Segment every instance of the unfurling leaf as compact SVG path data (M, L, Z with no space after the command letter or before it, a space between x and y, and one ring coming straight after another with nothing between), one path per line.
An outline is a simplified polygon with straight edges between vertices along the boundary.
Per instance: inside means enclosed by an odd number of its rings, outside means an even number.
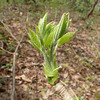
M57 45L58 46L59 46L71 40L75 32L69 32L64 35L59 39L58 38Z
M41 36L42 39L43 37L44 36L47 23L47 12L44 17L40 19L38 26L39 32L40 37Z
M55 41L61 37L64 33L66 30L66 14L63 14L59 23L57 26L57 28L55 30L54 37L54 41Z

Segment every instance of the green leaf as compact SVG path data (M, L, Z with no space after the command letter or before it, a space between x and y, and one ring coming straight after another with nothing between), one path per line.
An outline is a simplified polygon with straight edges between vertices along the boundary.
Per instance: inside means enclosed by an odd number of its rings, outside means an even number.
M63 35L66 30L66 15L68 14L63 14L59 23L57 26L57 27L54 34L54 41L55 41L61 37Z
M50 37L48 38L49 34L53 32L54 28L54 22L50 22L50 23L46 25L45 35L43 40L44 44L44 49L45 47L46 49L47 45L48 47L51 42L47 41L49 40L47 39L52 39L49 41L53 40L52 37ZM53 36L53 35L52 34L52 36Z
M48 35L46 34L43 40L44 44L44 49L48 46L47 41Z
M36 49L41 52L41 49L35 44L36 43L31 40L27 41Z
M54 28L54 32L53 30L49 35L45 41L44 39L45 43L45 47L48 47L46 46L52 45L54 39L54 35L55 31L54 33L55 29Z
M75 32L69 32L64 35L59 39L58 38L57 45L58 46L59 46L71 40Z
M71 18L70 20L67 20L66 30L67 30L71 22Z
M53 30L49 35L46 42L46 46L52 45L53 43L57 43L56 42L59 38L65 34L67 26L69 25L69 14L64 14L63 14L59 23L57 26L55 26ZM68 15L68 20L66 22L66 16Z
M53 37L54 39L53 35L54 37L54 32L51 32L47 39L47 42L45 43L46 47L52 44L53 42Z
M28 34L31 40L30 42L33 44L33 43L40 48L41 46L40 41L38 37L35 32L29 29L29 33Z
M0 83L5 82L3 81L7 80L6 76L5 78L0 78Z
M39 98L39 100L44 100L41 98Z
M43 88L41 92L41 93L45 93L46 92L46 88Z
M0 68L4 68L3 69L8 67L5 65L4 65Z
M35 23L35 27L37 35L39 35L39 29L37 25Z
M41 18L38 25L39 30L39 34L43 39L44 33L45 35L45 30L47 23L47 13L46 13L43 18Z
M53 31L54 27L54 22L50 22L50 23L46 25L45 35L46 34L48 35Z
M12 67L12 64L7 63L6 66L10 68Z

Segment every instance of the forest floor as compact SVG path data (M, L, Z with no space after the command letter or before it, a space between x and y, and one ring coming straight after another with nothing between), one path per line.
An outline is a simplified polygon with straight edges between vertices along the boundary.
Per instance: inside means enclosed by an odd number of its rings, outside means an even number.
M57 58L58 64L62 66L62 69L59 71L60 79L61 80L66 84L66 88L71 88L80 100L100 100L100 15L94 15L90 17L91 18L85 20L81 20L78 15L75 15L78 13L73 13L72 11L70 15L72 19L72 20L71 24L69 28L69 31L76 31L76 33L71 41L58 48L57 53ZM28 43L28 39L29 39L27 34L25 34L25 36L17 53L16 68L16 77L15 75L16 82L16 86L15 84L16 91L15 100L62 100L62 98L59 94L55 92L54 87L49 84L46 79L43 69L42 65L43 61L43 56ZM4 9L0 10L0 16L4 21L4 22L11 30L14 36L15 36L19 41L21 36L25 33L26 23L26 18L28 21L28 27L29 27L34 30L34 24L38 24L37 23L40 17L42 11L38 10L33 11L33 15L32 13L28 11L29 8L25 6L19 7L16 6L12 7L6 7L5 5ZM4 50L0 49L0 100L10 100L12 91L12 71L13 55L10 54L5 52ZM17 45L13 38L10 35L6 30L5 33L0 33L0 40L4 41L5 45L7 45L3 48L7 50L10 52L14 52L15 49ZM59 20L63 12L63 11L58 15L54 18L54 15L52 11L50 11L48 17L48 21L56 20L57 24ZM74 100L78 100L75 97L74 98ZM0 46L2 46L1 43Z

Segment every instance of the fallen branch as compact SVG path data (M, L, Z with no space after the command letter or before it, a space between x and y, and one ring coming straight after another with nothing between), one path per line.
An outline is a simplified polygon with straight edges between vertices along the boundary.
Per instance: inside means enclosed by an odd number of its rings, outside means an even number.
M73 48L74 47L70 47L73 51L78 57L81 57L81 59L92 66L92 67L89 67L88 65L88 68L92 68L93 67L94 68L100 71L100 67L99 69L95 64L92 63L94 62L91 62L87 59L82 56L80 52L80 54L77 54ZM84 50L86 53L87 51L85 49L81 49ZM92 56L92 54L93 53L89 52L87 53L90 54L91 53ZM95 56L95 58L96 58L96 57Z
M19 42L18 43L18 44L13 55L14 60L13 61L13 82L12 91L11 100L14 100L15 94L15 72L16 60L16 56L18 49L20 45L23 40L24 37L27 32L26 26L28 25L25 26L25 31L26 31L22 36ZM26 24L28 21L28 16L27 14Z
M14 53L10 52L3 48L4 46L2 45L4 45L2 41L1 40L2 47L0 47L0 49L1 49L7 53L9 54L13 54Z
M13 86L12 86L12 95L11 95L11 100L14 100L15 97L15 66L16 66L16 55L19 47L21 46L20 44L21 44L22 41L22 42L25 35L25 33L22 36L19 42L19 40L17 40L17 38L13 34L7 25L0 19L0 21L4 25L5 28L8 31L8 33L10 33L10 34L14 40L16 40L17 44L15 51L12 53L4 49L3 47L3 43L1 42L2 43L2 47L0 47L3 50L6 52L10 54L13 54L13 66L12 67L13 67ZM26 30L26 29L25 29ZM27 31L26 32L27 32Z
M94 11L95 7L97 4L99 0L95 0L95 1L91 9L87 15L88 18L90 15L92 15L93 11Z
M16 60L16 55L21 42L22 42L23 39L25 35L25 33L24 33L21 38L20 42L18 42L18 44L16 48L14 53L13 54L13 59L14 57L13 62L13 84L12 93L11 100L14 100L15 90L15 72Z
M17 44L19 42L15 36L13 34L7 25L0 19L0 22L4 25L5 29L9 32L7 33L11 33L9 34L11 35L13 39L17 41Z

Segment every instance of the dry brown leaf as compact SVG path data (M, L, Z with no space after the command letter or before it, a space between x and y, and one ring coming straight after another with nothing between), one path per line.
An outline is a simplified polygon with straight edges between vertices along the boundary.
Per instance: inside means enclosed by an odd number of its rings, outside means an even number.
M28 86L24 84L20 85L23 87L26 92L28 90Z
M22 75L21 77L24 81L32 83L32 80L28 79L25 75Z
M21 79L27 82L33 83L32 82L32 80L31 80L24 75L20 75L22 76L16 76L15 79Z

